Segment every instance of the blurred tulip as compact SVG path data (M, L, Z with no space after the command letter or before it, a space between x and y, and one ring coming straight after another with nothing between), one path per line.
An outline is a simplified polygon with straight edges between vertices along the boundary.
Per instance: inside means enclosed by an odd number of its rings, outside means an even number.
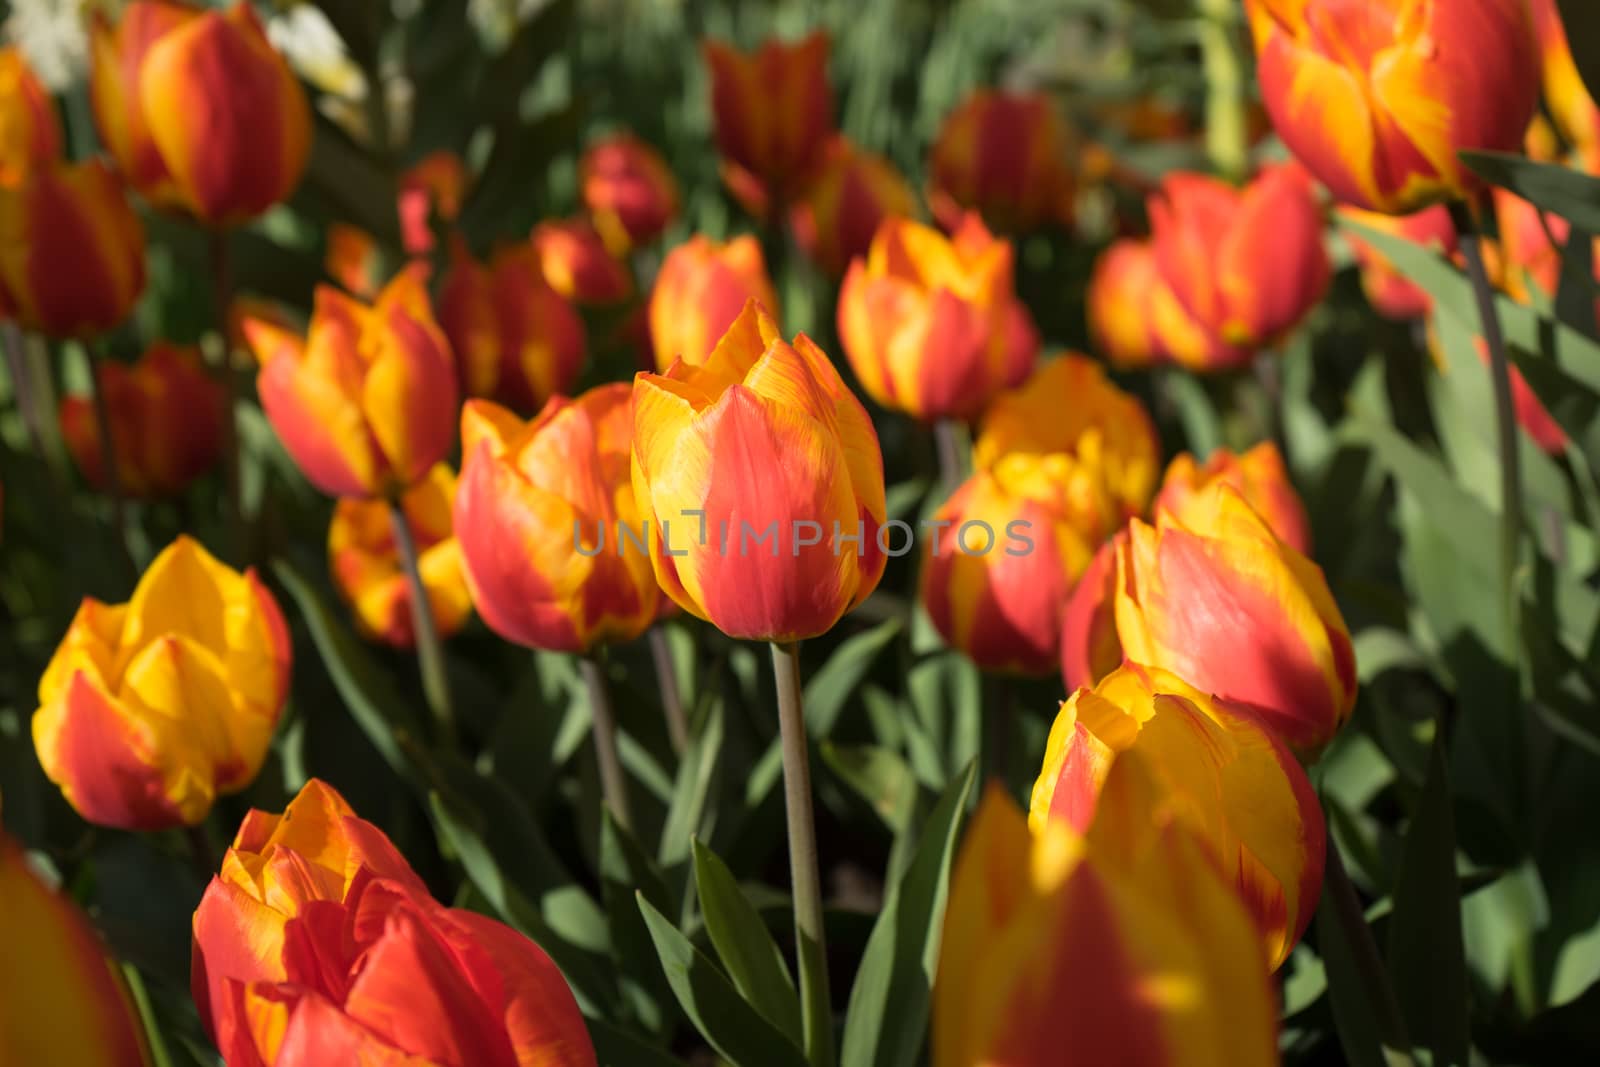
M657 616L659 592L641 530L642 509L636 504L631 476L631 386L609 382L572 399L553 397L535 419L525 422L492 403L470 400L462 411L463 469L453 515L473 601L487 625L504 638L527 647L583 653L600 643L629 641L641 634Z
M1076 1063L1157 1067L1224 1064L1241 1067L1277 1064L1277 1010L1258 936L1244 907L1179 819L1129 826L1128 840L1116 842L1116 855L1106 855L1098 828L1085 840L1057 823L1031 834L1023 815L998 784L988 787L964 839L953 870L931 1007L931 1046L933 1067ZM1116 761L1100 802L1111 808L1143 768L1134 757Z
M1270 968L1280 966L1306 929L1321 890L1326 832L1318 800L1302 768L1282 742L1249 709L1207 696L1168 672L1131 665L1115 670L1092 689L1079 689L1063 704L1050 733L1041 772L1033 788L1029 822L1036 831L1057 820L1079 832L1087 832L1095 816L1100 790L1113 764L1126 750L1137 749L1154 776L1160 792L1170 798L1179 819L1211 853L1224 880L1232 881L1262 932Z
M950 239L929 227L903 218L887 218L879 228L866 257L852 261L841 288L837 311L839 335L851 364L866 391L881 404L926 420L976 418L999 391L1019 385L1032 369L1039 343L1030 325L1019 326L1023 311L1013 288L1013 251L1009 242L993 238L976 215L969 215Z
M727 184L748 211L762 218L798 197L823 161L826 143L833 130L832 95L826 71L830 42L827 33L818 30L798 42L788 43L768 38L755 52L743 53L720 41L708 40L702 45L711 78L715 134Z
M1166 510L1156 514L1154 526L1133 520L1126 545L1118 552L1115 609L1118 637L1126 660L1168 670L1200 689L1252 707L1303 759L1313 759L1346 721L1355 702L1357 681L1354 655L1348 631L1319 567L1280 540L1231 484L1219 480L1184 507L1182 521Z
M1181 172L1169 175L1149 204L1157 269L1182 306L1202 328L1231 346L1250 349L1272 346L1306 317L1327 289L1332 270L1323 242L1321 216L1305 173L1292 164L1266 167L1242 190L1205 175Z
M410 591L395 540L390 507L383 501L342 498L336 506L328 534L328 557L334 584L345 601L353 607L359 631L365 636L403 650L415 647ZM448 638L466 623L473 607L464 579L460 547L452 528L451 513L456 490L456 474L442 462L403 495L400 502L419 553L419 569L439 637Z
M452 224L459 217L465 198L469 181L464 161L452 151L439 150L424 157L405 171L400 178L397 207L400 220L402 245L409 256L426 256L436 247L433 220Z
M98 387L103 393L112 431L120 492L126 497L176 496L214 465L221 452L223 406L227 401L224 388L205 372L196 350L157 342L133 365L98 359L95 364ZM91 399L74 395L63 398L60 410L61 429L69 451L86 480L98 490L109 489L102 466L101 441Z
M75 1067L143 1067L149 1059L131 1000L87 917L64 895L47 887L31 869L19 844L0 831L0 942L6 949L0 956L0 1063L22 1067L51 1064Z
M627 266L613 255L593 225L582 219L542 222L533 229L531 241L545 278L560 295L579 305L612 305L625 300L633 294L633 280Z
M1500 240L1497 259L1501 270L1500 284L1515 300L1530 304L1536 292L1551 300L1558 295L1562 274L1564 258L1571 234L1570 222L1551 212L1542 213L1532 203L1506 190L1495 189L1493 199ZM1593 240L1591 250L1592 268L1595 279L1600 282L1600 240ZM1596 302L1596 312L1600 315L1600 301Z
M1091 339L1114 366L1128 370L1171 361L1195 371L1222 369L1248 361L1252 352L1227 343L1197 322L1181 303L1158 269L1154 247L1148 239L1123 239L1113 243L1096 261L1089 283L1087 299Z
M657 370L665 373L677 358L698 366L705 360L751 299L758 300L775 319L780 313L776 295L766 270L760 244L753 235L743 235L721 244L697 234L668 253L656 278L648 306L649 333Z
M1555 0L1529 0L1542 58L1542 84L1545 107L1566 143L1578 149L1588 162L1585 169L1593 170L1600 159L1600 110L1583 80L1574 61L1565 28Z
M1539 55L1525 0L1409 0L1400 4L1357 0L1245 0L1258 59L1258 75L1263 99L1283 142L1341 202L1390 214L1405 214L1434 203L1461 198L1477 186L1456 154L1463 150L1517 151L1538 100Z
M1361 283L1368 300L1379 313L1389 318L1401 321L1425 317L1431 311L1431 299L1426 292L1395 269L1392 263L1368 244L1346 231L1346 235L1361 271ZM1341 205L1337 211L1342 219L1411 241L1451 257L1458 253L1455 228L1447 208L1441 204L1407 215L1386 215Z
M290 655L287 630L275 601L250 568L242 574L219 562L188 536L181 536L152 561L127 604L110 605L85 597L40 681L32 732L41 766L79 814L92 823L123 829L152 830L200 823L217 796L245 789L259 772L287 693Z
M634 381L633 489L641 513L649 522L651 560L662 589L687 611L737 638L790 642L824 633L872 592L882 575L886 550L880 532L886 520L882 457L871 420L822 351L802 333L791 346L780 339L776 322L752 300L701 367L676 362L665 375L641 374Z
M52 98L31 69L24 54L15 46L0 47L0 188L18 186L38 164L53 162L61 157L62 150L62 134Z
M357 816L332 787L312 778L281 815L251 810L194 914L192 989L202 1022L230 1067L318 1067L325 1064L444 1064L477 1067L594 1067L595 1054L571 991L554 963L531 941L492 918L437 903L382 830Z
M381 288L382 255L377 243L370 233L356 226L335 222L328 226L324 267L327 275L352 295L363 300L371 300Z
M1072 148L1072 135L1050 98L1042 93L1019 94L980 88L946 116L931 152L929 201L935 216L946 229L954 230L966 209L977 211L991 227L1006 233L1017 233L1070 220L1074 178L1067 161Z
M1168 511L1184 526L1187 514L1214 484L1230 484L1267 524L1280 541L1301 554L1309 555L1311 548L1310 524L1303 504L1290 479L1277 444L1265 440L1240 455L1222 447L1213 451L1203 466L1189 453L1182 453L1169 464L1154 503L1154 511Z
M1061 668L1065 688L1069 693L1081 687L1090 687L1123 664L1123 655L1116 629L1115 606L1117 559L1128 541L1125 527L1102 544L1074 586L1066 602L1061 619Z
M840 276L854 257L865 256L880 225L886 218L916 214L917 198L905 179L886 158L863 150L840 135L831 142L825 165L817 178L791 212L791 224L799 244L829 275Z
M0 317L14 317L22 327L59 338L88 336L111 330L128 316L145 285L145 241L143 228L117 179L98 160L78 164L60 163L35 169L17 187L0 187Z
M328 286L316 287L312 319L305 338L264 320L246 320L245 332L260 364L258 387L265 412L291 457L314 485L331 496L380 497L398 493L420 481L452 446L458 393L450 346L434 320L425 286L426 269L416 264L395 276L370 308Z
M536 411L551 397L569 390L581 371L585 355L584 325L573 307L547 283L531 245L514 245L497 250L487 265L473 259L459 240L452 248L452 262L439 290L439 321L453 349L465 394L474 397L489 397L520 412Z
M664 158L652 147L629 133L618 133L591 144L579 162L579 192L586 211L615 254L653 241L679 213L679 187Z
M312 133L310 109L304 91L284 59L272 48L253 9L241 0L223 13L172 0L137 0L128 5L114 29L98 14L92 25L92 101L97 126L126 180L155 205L187 211L208 224L236 224L254 217L291 195L308 162Z

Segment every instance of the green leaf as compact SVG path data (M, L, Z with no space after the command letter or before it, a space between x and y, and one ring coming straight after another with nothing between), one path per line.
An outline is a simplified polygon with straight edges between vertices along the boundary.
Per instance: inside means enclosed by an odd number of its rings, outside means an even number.
M819 748L824 762L860 796L884 822L889 829L897 833L904 831L910 820L917 794L916 778L903 758L892 750L879 746L841 746L824 741Z
M684 1062L663 1049L647 1042L621 1027L601 1019L592 1017L585 1020L601 1067L685 1067Z
M1600 231L1600 181L1581 172L1565 166L1535 161L1521 155L1493 152L1468 151L1460 153L1462 160L1475 172L1494 184L1513 191L1539 208L1560 215L1579 229L1592 233Z
M670 894L659 872L631 834L616 823L609 811L604 811L601 823L599 862L603 899L609 920L613 954L623 995L642 1025L653 1033L665 1033L671 1021L670 1004L652 947L649 931L644 927L633 899L636 892L659 910L674 910Z
M781 1029L798 1046L802 1041L800 1006L794 985L782 954L756 909L743 894L730 870L714 852L697 840L692 843L696 886L707 931L720 959L741 995L770 1022Z
M895 617L842 642L820 669L815 672L805 686L803 696L806 722L810 735L821 738L828 736L851 695L857 691L861 682L882 650L899 634L903 627L902 621Z
M904 877L889 890L882 912L871 933L849 998L840 1067L903 1067L915 1063L925 1041L932 985L936 971L948 889L949 871L959 828L976 774L975 760L945 791L930 814Z
M666 978L684 1011L713 1048L736 1067L807 1067L802 1050L741 997L716 965L694 947L670 921L641 894L637 895L638 906L653 940Z
M1325 886L1314 919L1316 943L1324 964L1329 1000L1334 1023L1346 1064L1350 1067L1387 1067L1379 1028L1363 975L1347 942L1336 913L1332 892ZM1331 840L1328 847L1338 847Z
M658 859L664 867L673 868L689 858L692 840L695 833L708 832L710 823L709 801L718 775L725 728L724 721L723 699L719 693L707 689L704 694L709 706L703 717L695 717L704 724L692 737L678 769L657 852Z

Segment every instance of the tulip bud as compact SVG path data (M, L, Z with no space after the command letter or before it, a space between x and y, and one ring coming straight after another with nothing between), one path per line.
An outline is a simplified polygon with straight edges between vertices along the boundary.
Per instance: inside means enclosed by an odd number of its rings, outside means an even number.
M1401 321L1425 317L1431 310L1432 302L1427 292L1396 270L1391 262L1368 244L1346 231L1345 235L1360 267L1362 287L1370 303L1381 315ZM1408 215L1388 215L1342 206L1338 209L1340 218L1402 238L1454 257L1458 252L1455 228L1446 207L1436 205Z
M1158 269L1154 247L1149 240L1122 239L1112 244L1097 260L1090 279L1087 300L1091 339L1115 367L1131 369L1172 361L1197 372L1222 369L1247 362L1253 353L1228 343L1196 321L1184 307Z
M1552 118L1563 140L1578 149L1588 162L1583 169L1593 173L1600 158L1600 112L1575 64L1562 18L1555 0L1529 0L1542 59L1542 84L1545 109Z
M633 280L627 266L613 256L597 230L586 219L542 222L532 232L532 245L546 280L563 297L581 306L617 304L633 295Z
M130 313L145 285L144 230L116 178L98 161L59 164L34 169L17 187L0 187L0 299L0 314L17 320L22 327L54 337L81 337L106 332L120 324Z
M703 363L751 298L757 301L775 317L779 314L778 302L765 266L760 244L752 235L742 235L722 245L702 235L696 235L667 254L656 277L648 308L649 332L657 369L665 373L677 358L696 365Z
M409 256L430 255L436 244L432 222L453 223L459 217L469 184L465 163L459 156L449 150L440 150L426 156L404 172L400 178L397 208L400 220L402 245Z
M197 350L157 342L133 365L97 360L95 373L111 425L121 492L130 498L176 496L214 465L220 453L226 392L202 367ZM99 490L107 489L98 424L90 398L73 395L63 399L60 410L61 429L70 454L88 482Z
M62 136L53 101L30 67L24 54L13 46L0 47L0 189L18 186L36 166L60 159L62 150Z
M1030 326L1021 327L1012 271L1011 243L993 238L976 215L969 215L950 239L929 227L902 218L887 218L879 228L866 257L852 261L841 288L837 314L839 335L851 364L866 391L881 404L926 420L975 418L999 391L1019 385L1032 369L1038 345Z
M254 217L291 195L307 163L311 141L311 114L304 92L285 60L272 48L253 9L241 0L224 13L170 0L134 0L113 29L101 16L93 21L91 94L96 124L126 180L157 206L183 210L210 224L236 224Z
M928 196L935 216L946 229L955 229L965 209L979 212L990 226L1005 233L1018 233L1071 219L1073 178L1068 162L1073 137L1052 101L1042 93L1017 94L982 88L971 95L945 118L930 156L931 188Z
M341 796L321 780L311 779L281 815L251 810L194 914L191 985L200 1018L227 1063L303 1067L331 1064L457 1064L475 1067L595 1067L596 1056L572 994L556 965L535 944L495 919L439 904L380 829L356 815Z
M463 472L455 504L455 522L474 603L488 626L506 639L529 647L581 653L603 642L624 642L639 636L656 617L659 594L642 530L629 469L632 437L631 386L612 382L573 398L553 397L538 417L526 424L504 409L483 401L469 401L462 412Z
M286 626L275 601L250 568L242 574L219 562L187 536L181 536L152 561L127 604L109 605L86 597L40 680L32 733L41 766L81 816L94 823L115 828L149 830L199 824L217 797L247 787L260 769L287 693L290 651Z
M448 342L433 319L424 282L425 269L417 264L396 275L369 307L325 285L316 289L312 319L305 339L260 319L244 323L249 343L261 365L257 385L265 412L285 447L307 478L322 491L333 496L378 497L398 493L419 481L451 448L457 399L456 377Z
M1202 467L1190 453L1182 453L1169 464L1154 503L1155 511L1168 511L1183 525L1189 508L1202 499L1208 489L1219 482L1231 485L1268 525L1281 542L1303 555L1311 552L1310 524L1304 507L1290 480L1279 449L1274 442L1264 441L1240 455L1221 447L1213 452Z
M0 831L0 942L6 949L0 956L0 1063L15 1066L57 1064L79 1067L143 1067L149 1057L131 1000L90 923L66 896L47 887L31 869L19 844Z
M909 184L885 157L864 151L840 135L832 142L822 171L791 213L791 225L802 248L831 276L841 275L853 258L866 255L876 231L885 219L900 216L909 217L917 213L917 200Z
M1279 135L1296 157L1342 202L1389 214L1406 214L1431 204L1466 196L1476 185L1457 155L1462 150L1517 151L1538 100L1539 55L1525 0L1463 0L1393 4L1320 0L1247 0L1246 8L1255 44L1262 97Z
M846 388L827 356L803 333L790 345L781 340L776 322L752 300L700 367L677 362L663 375L641 374L634 380L632 483L641 514L648 520L651 557L661 588L688 612L708 621L732 637L787 642L820 635L866 598L881 579L887 550L879 532L886 520L882 459L875 430L864 408Z
M654 148L628 133L613 135L591 145L579 162L580 197L594 224L615 254L653 241L677 215L679 208L678 185L665 160Z

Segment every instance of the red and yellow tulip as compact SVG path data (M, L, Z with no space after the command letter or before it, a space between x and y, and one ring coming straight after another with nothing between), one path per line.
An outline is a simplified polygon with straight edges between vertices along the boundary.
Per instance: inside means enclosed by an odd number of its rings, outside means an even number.
M434 222L453 223L459 217L470 182L465 162L455 152L440 150L421 158L401 175L397 200L403 247L409 256L423 256L432 252L436 245Z
M1600 167L1600 110L1577 69L1556 0L1529 0L1542 57L1542 84L1545 109L1554 121L1562 139L1576 150L1591 173Z
M22 51L13 46L0 47L0 188L17 186L37 165L58 160L62 152L62 134L52 99L29 65Z
M1273 441L1264 441L1240 454L1224 448L1216 449L1202 465L1189 453L1182 453L1169 464L1154 503L1155 511L1168 511L1183 525L1189 508L1195 507L1213 485L1223 483L1231 485L1268 525L1280 541L1301 554L1309 554L1311 550L1310 524L1303 504L1290 479L1280 451Z
M531 241L545 278L560 295L579 306L614 305L633 295L633 278L626 265L614 256L596 227L584 219L540 222L532 231Z
M656 278L648 306L649 335L657 370L665 373L677 358L694 365L703 364L721 337L735 321L749 300L755 299L774 317L780 315L776 295L768 276L760 244L753 235L742 235L722 244L698 234L668 253Z
M791 213L791 224L800 245L830 276L840 276L854 257L865 256L883 220L897 216L912 217L917 211L916 196L908 182L885 157L863 150L841 135L831 143L823 169Z
M1426 292L1395 269L1392 263L1368 244L1346 231L1346 235L1360 269L1361 284L1368 300L1379 313L1389 318L1403 321L1425 317L1431 311L1432 301ZM1458 253L1457 235L1447 207L1436 205L1405 216L1387 215L1342 205L1338 210L1342 219L1406 239L1451 257Z
M1072 692L1082 687L1090 687L1124 663L1116 627L1115 602L1118 556L1126 544L1127 535L1125 527L1102 544L1072 589L1061 615L1061 670L1066 691Z
M679 213L679 193L677 183L666 162L654 148L631 134L619 133L605 138L589 146L579 163L579 191L585 210L614 253L652 242Z
M931 152L929 201L935 216L948 230L957 227L964 210L978 211L992 228L1014 234L1071 219L1074 178L1068 162L1074 138L1050 97L1040 93L1019 94L984 88L973 93L946 117Z
M259 772L287 693L290 656L287 629L274 599L252 571L238 572L217 561L194 541L182 535L149 565L128 603L111 605L86 597L40 681L32 732L41 766L79 814L91 822L116 828L149 830L200 823L217 796L245 789Z
M1229 344L1198 322L1184 307L1159 270L1151 240L1128 238L1116 241L1097 259L1088 285L1087 308L1091 337L1099 351L1116 367L1131 369L1172 361L1195 371L1222 369L1247 361L1251 352Z

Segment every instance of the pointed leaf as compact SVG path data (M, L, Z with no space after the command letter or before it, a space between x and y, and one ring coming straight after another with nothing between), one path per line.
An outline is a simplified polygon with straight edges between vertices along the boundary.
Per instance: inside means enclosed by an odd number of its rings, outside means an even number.
M804 687L805 718L809 733L815 737L827 737L851 695L859 689L862 680L880 653L903 630L903 622L898 618L891 618L864 632L852 636L839 645L822 667L814 673Z
M747 900L725 863L710 849L697 840L693 842L694 871L701 910L710 939L735 986L746 1001L799 1045L802 1039L799 1002L790 973L778 947L755 907Z

